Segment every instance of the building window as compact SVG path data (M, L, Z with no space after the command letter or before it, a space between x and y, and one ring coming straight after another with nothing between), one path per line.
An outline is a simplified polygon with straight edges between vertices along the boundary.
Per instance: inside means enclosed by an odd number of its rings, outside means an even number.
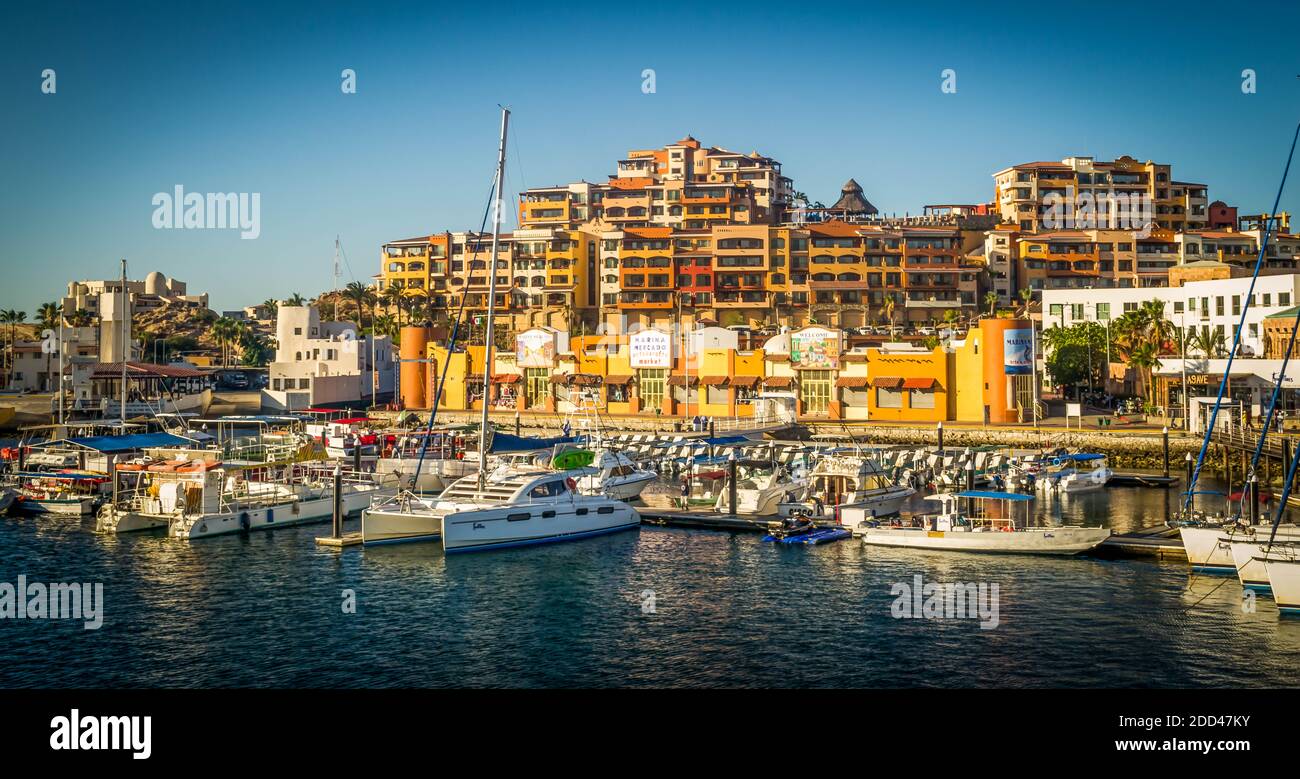
M936 393L931 389L912 389L910 392L910 406L914 409L934 409Z
M530 407L543 402L550 396L550 383L549 370L545 368L525 368L525 397Z
M805 370L800 372L800 396L803 401L803 410L805 414L822 414L827 413L832 391L831 370Z
M876 404L878 408L901 409L903 406L903 393L901 390L882 387L876 387Z
M638 383L642 409L660 408L663 402L666 382L666 369L638 369Z

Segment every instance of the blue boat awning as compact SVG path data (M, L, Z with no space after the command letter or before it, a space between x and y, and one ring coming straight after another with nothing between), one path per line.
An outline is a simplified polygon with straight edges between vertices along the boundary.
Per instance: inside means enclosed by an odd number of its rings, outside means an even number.
M120 453L149 448L172 447L187 447L195 443L190 439L168 433L144 433L115 436L93 436L67 439L66 443L84 447L103 453ZM57 440L50 444L59 444Z
M965 491L956 493L956 497L965 498L1018 501L1029 501L1033 499L1032 496L1020 493L1015 493L991 491Z

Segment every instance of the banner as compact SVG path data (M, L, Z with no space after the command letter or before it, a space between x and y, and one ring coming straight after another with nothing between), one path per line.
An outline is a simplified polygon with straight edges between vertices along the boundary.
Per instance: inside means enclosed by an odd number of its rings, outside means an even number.
M1027 375L1033 373L1033 346L1032 329L1008 329L1003 331L1004 371L1006 375Z
M516 334L516 365L520 368L548 368L554 366L555 358L555 337L552 332L542 329L532 329Z

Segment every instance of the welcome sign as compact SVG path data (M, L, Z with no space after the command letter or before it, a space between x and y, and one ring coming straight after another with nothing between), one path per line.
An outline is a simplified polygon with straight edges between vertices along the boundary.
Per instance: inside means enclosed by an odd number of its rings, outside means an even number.
M790 344L789 359L793 367L808 369L838 369L840 353L840 332L818 327L808 327L790 333Z

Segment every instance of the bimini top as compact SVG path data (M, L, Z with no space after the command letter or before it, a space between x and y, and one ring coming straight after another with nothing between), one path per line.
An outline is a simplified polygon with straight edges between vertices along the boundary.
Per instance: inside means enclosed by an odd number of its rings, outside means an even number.
M1054 463L1058 464L1065 462L1089 462L1104 459L1106 455L1091 453L1076 453L1072 454L1061 455L1054 458Z
M195 442L191 439L167 433L155 433L133 434L114 436L95 436L65 439L66 441L54 441L50 444L65 443L83 447L103 453L121 453L150 448L176 448L192 446Z
M964 498L986 500L1031 501L1034 496L1018 493L973 490L954 493L942 493L926 496L926 500L941 500L947 498Z

